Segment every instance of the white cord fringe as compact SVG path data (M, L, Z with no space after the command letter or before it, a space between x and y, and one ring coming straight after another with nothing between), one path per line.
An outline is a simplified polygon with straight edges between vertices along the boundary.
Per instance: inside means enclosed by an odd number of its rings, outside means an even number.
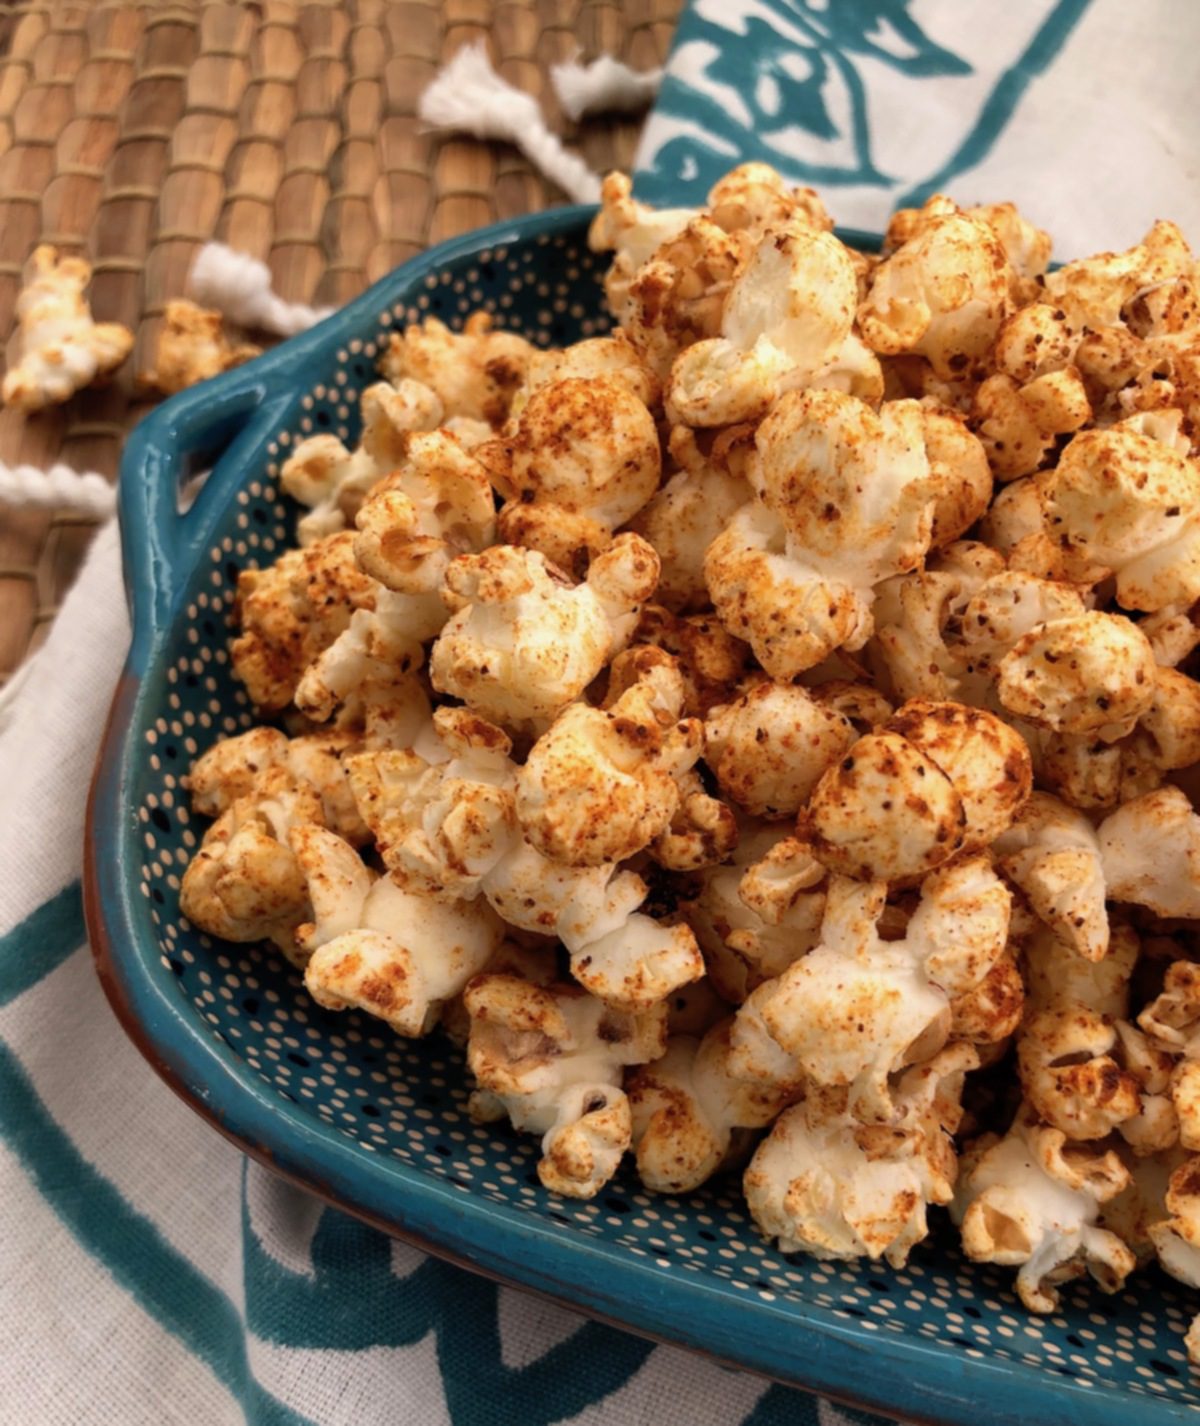
M269 270L265 264L249 255L214 242L203 245L196 258L190 274L190 289L199 302L220 311L224 316L244 327L264 330L286 338L306 330L332 313L333 307L315 308L303 304L286 302L272 290Z
M586 65L580 63L578 58L552 66L550 70L551 83L563 111L573 121L579 121L584 115L599 113L632 113L644 109L653 101L661 85L663 72L661 68L638 72L611 56L603 55Z
M114 513L116 505L116 490L104 476L94 472L80 472L63 464L55 464L46 469L30 465L8 466L0 463L0 504L66 511L98 520L105 520Z
M600 179L581 158L567 151L559 139L549 130L536 100L507 83L493 69L482 42L460 48L422 93L417 106L418 116L429 126L469 133L476 137L510 142L520 149L542 174L560 187L573 201L584 203L598 202L600 194Z

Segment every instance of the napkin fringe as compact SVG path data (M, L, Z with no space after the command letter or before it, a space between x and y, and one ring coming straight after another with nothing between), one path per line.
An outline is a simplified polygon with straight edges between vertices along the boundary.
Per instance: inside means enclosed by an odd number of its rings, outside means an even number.
M98 472L81 472L59 462L45 469L27 464L11 466L0 463L0 504L30 508L48 508L71 513L98 521L106 520L114 513L116 506L116 491L108 479Z
M193 296L202 304L220 311L222 315L244 327L265 331L287 338L308 329L335 311L332 307L317 308L304 304L287 302L272 290L270 271L266 264L248 254L233 249L222 243L210 242L201 248L192 267L189 284Z
M663 71L660 67L639 73L611 55L603 55L585 65L579 62L578 57L550 67L551 84L562 109L571 120L577 122L586 115L601 113L636 113L652 104L661 86Z

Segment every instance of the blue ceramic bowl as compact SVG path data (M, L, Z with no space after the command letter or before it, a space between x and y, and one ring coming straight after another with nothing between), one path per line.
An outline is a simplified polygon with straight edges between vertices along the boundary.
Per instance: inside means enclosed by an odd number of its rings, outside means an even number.
M948 1231L916 1252L906 1270L784 1257L761 1243L734 1184L717 1184L684 1199L649 1197L627 1170L594 1202L562 1201L539 1185L535 1141L468 1120L465 1066L445 1041L403 1042L360 1015L329 1016L310 1001L297 975L269 950L217 944L180 919L179 879L200 834L179 783L196 753L253 721L246 695L231 674L226 649L237 572L271 560L289 544L296 509L279 495L277 472L292 442L318 429L357 437L357 399L391 330L433 313L454 324L479 306L547 346L604 330L597 260L585 248L587 210L567 209L491 228L440 246L398 270L326 322L256 361L166 402L131 435L121 470L120 510L134 638L97 766L89 816L86 888L89 929L102 981L128 1032L163 1076L193 1107L250 1154L349 1212L482 1272L549 1294L589 1313L784 1380L899 1415L935 1422L1160 1424L1198 1420L1200 1391L1190 1378L1181 1340L1194 1305L1158 1274L1113 1299L1082 1285L1065 1289L1062 1315L1031 1319L1014 1300L1007 1272L965 1263ZM180 484L201 469L212 470L191 508L181 510Z

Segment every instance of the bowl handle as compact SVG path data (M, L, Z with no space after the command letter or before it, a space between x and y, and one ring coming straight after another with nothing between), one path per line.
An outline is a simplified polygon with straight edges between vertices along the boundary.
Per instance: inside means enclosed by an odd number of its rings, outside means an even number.
M118 499L127 598L133 614L136 646L166 628L193 563L207 545L214 524L248 467L261 466L265 445L283 426L298 396L279 382L269 361L258 360L175 395L132 431L121 462ZM184 503L184 482L205 471L209 473L189 506Z

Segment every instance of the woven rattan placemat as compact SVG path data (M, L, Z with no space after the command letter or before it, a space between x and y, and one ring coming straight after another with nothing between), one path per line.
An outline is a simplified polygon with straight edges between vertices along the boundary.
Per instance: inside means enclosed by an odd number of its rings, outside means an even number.
M138 345L116 384L83 394L53 413L27 419L12 410L0 411L0 461L42 464L55 460L114 474L124 433L147 409L133 389L133 373L150 364L165 301L181 294L195 248L212 237L266 260L284 298L321 304L342 302L426 245L464 230L561 201L513 149L423 133L414 113L416 98L439 64L464 42L486 37L501 74L542 99L549 119L599 169L630 164L639 121L596 120L574 129L564 126L547 79L547 66L582 49L585 58L611 52L640 70L663 62L681 0L433 0L218 3L37 3L0 5L0 332L9 338L22 265L38 241L84 253L96 267L91 297L97 318L121 320L136 331ZM42 637L89 541L86 521L0 507L0 683Z

